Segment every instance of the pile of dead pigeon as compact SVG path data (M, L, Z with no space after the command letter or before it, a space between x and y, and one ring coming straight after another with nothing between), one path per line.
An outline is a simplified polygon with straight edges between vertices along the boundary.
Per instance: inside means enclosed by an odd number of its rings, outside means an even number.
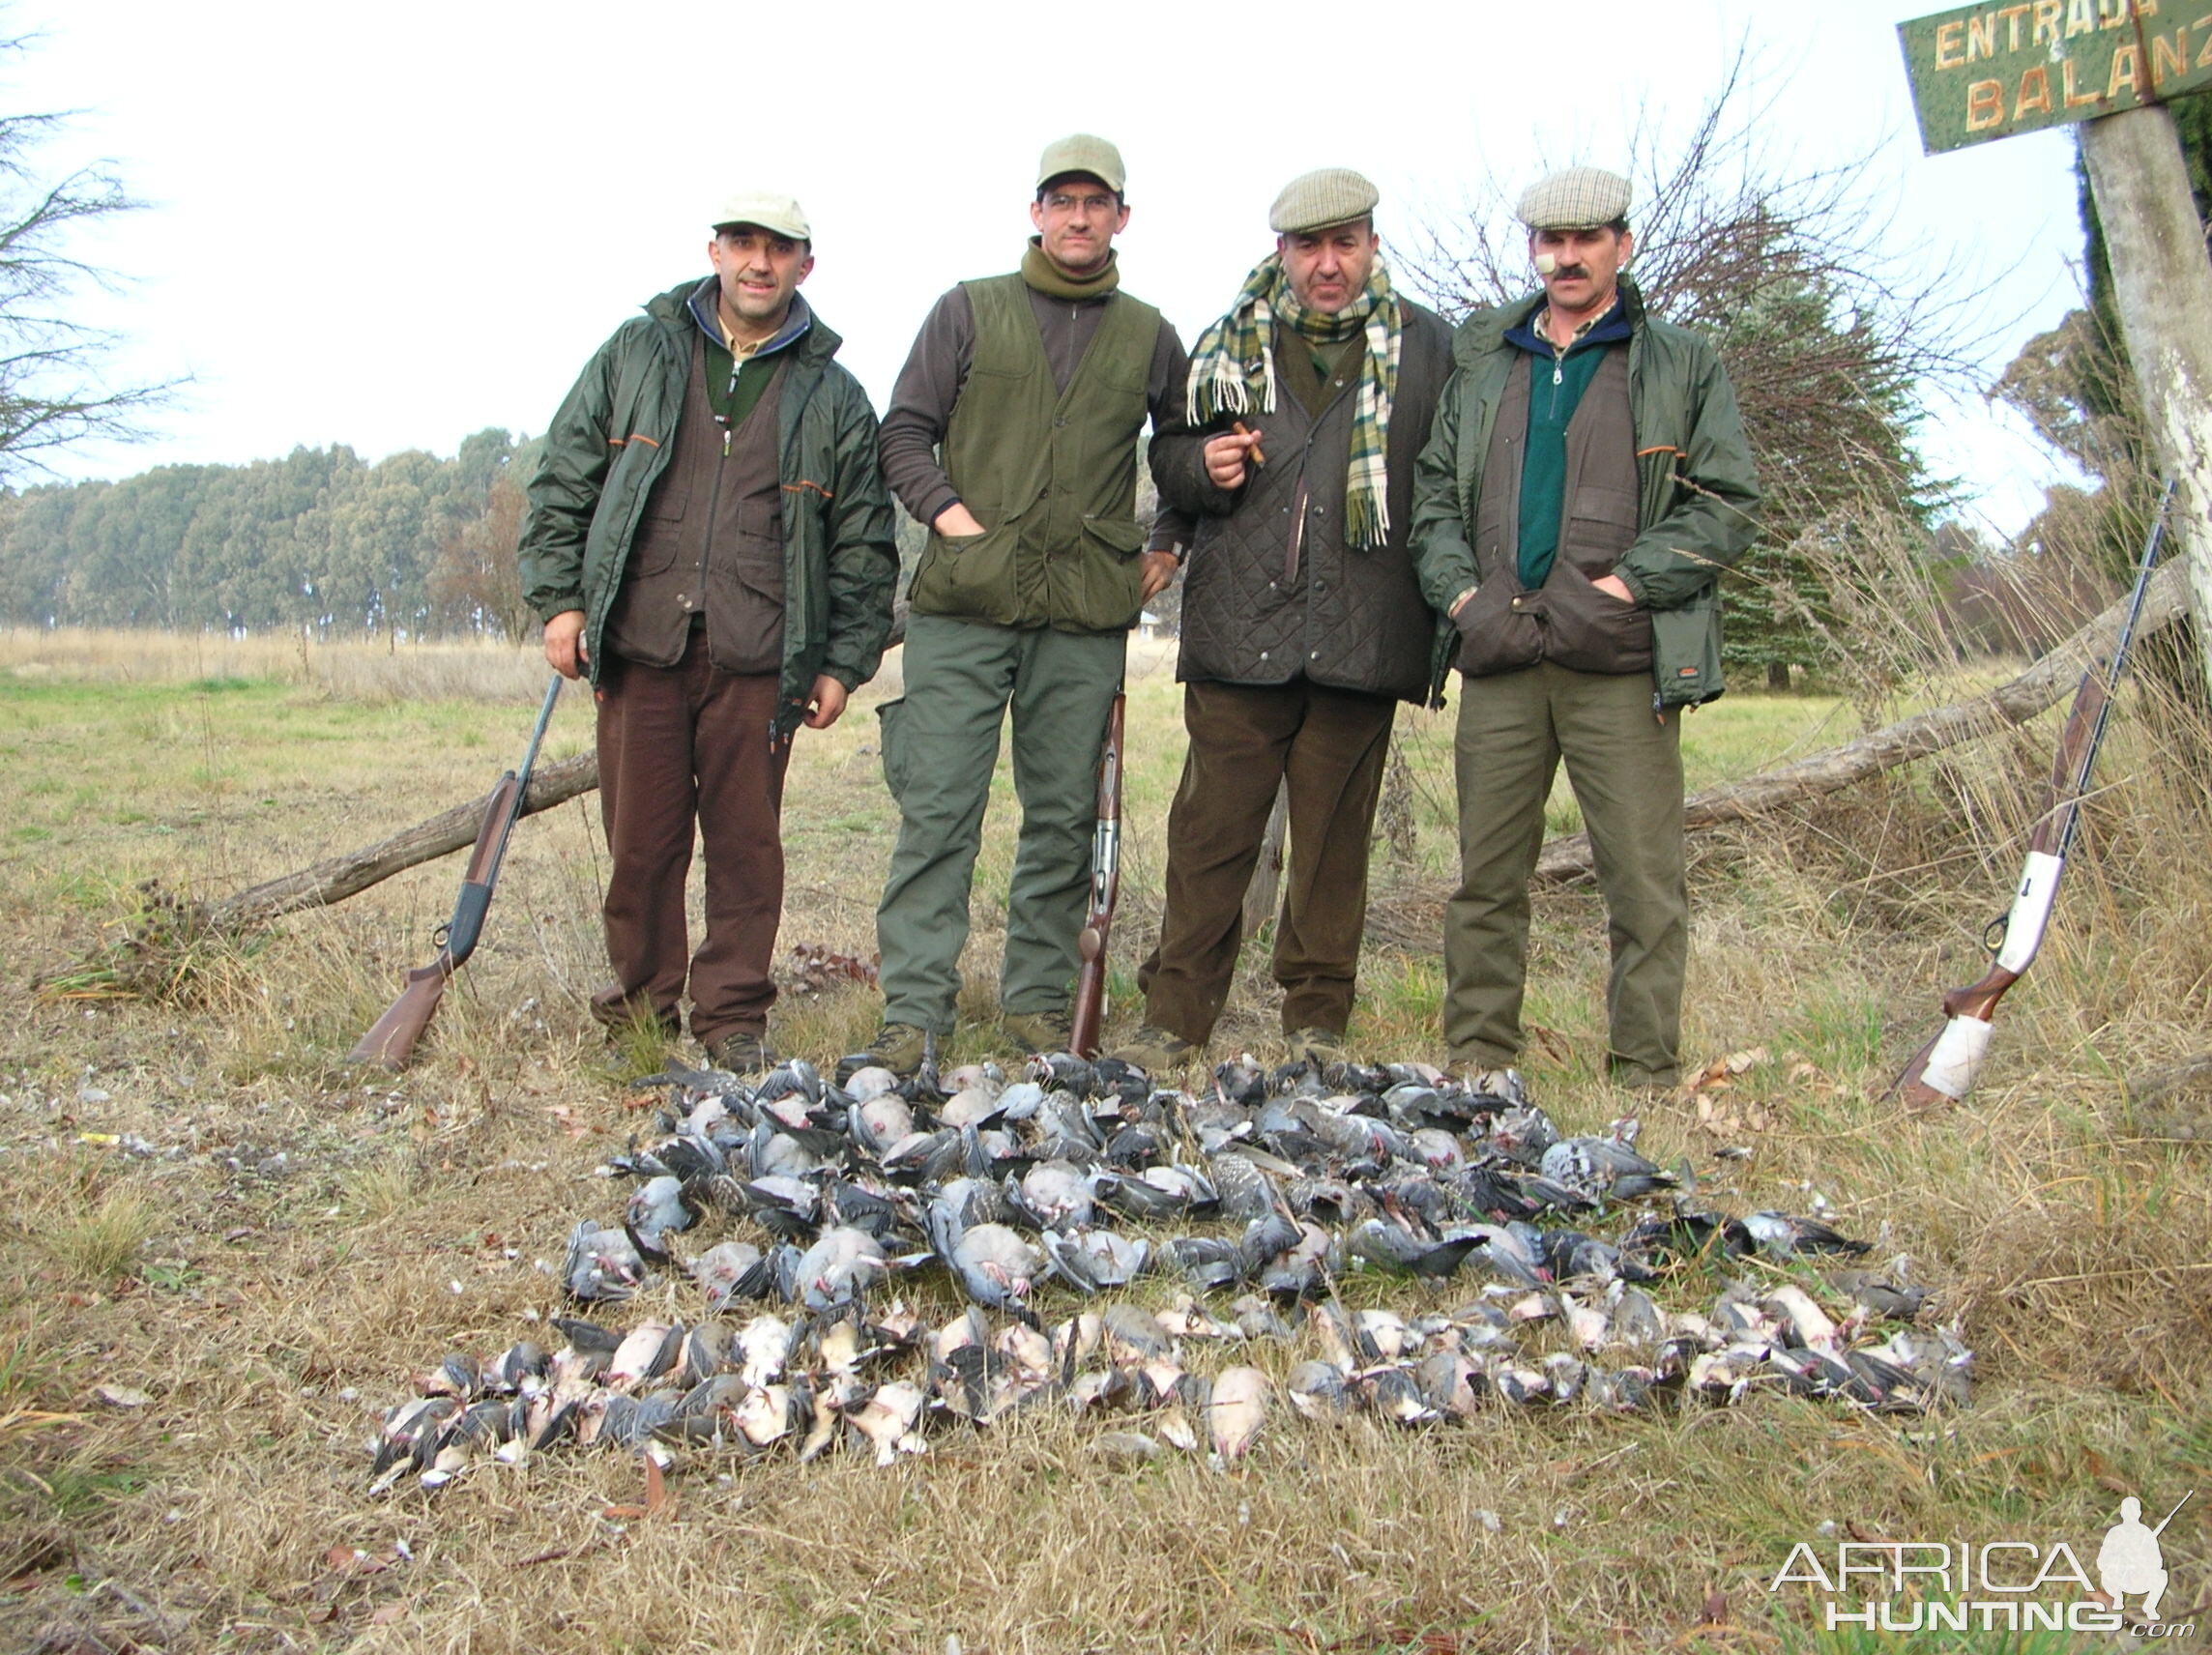
M1805 1215L1720 1212L1701 1200L1687 1161L1667 1170L1639 1151L1633 1118L1598 1136L1564 1136L1507 1070L1478 1089L1422 1064L1224 1062L1203 1093L1155 1086L1140 1069L1058 1054L1010 1077L988 1063L907 1080L861 1066L833 1083L799 1060L754 1079L672 1065L658 1132L603 1170L638 1181L618 1222L580 1221L559 1271L578 1314L550 1319L559 1345L525 1340L496 1356L449 1355L385 1421L374 1445L373 1487L442 1486L476 1464L596 1442L665 1456L684 1444L795 1450L803 1461L849 1442L887 1464L925 1449L930 1431L1051 1407L1108 1421L1100 1452L1135 1461L1171 1447L1237 1461L1275 1415L1324 1419L1362 1410L1403 1426L1477 1418L1516 1405L1633 1411L1779 1390L1883 1411L1965 1402L1972 1357L1950 1329L1920 1326L1926 1292L1859 1264L1870 1246ZM688 1276L701 1313L618 1325L623 1301ZM1344 1303L1384 1296L1391 1277L1422 1284L1423 1310ZM948 1283L965 1308L924 1316Z

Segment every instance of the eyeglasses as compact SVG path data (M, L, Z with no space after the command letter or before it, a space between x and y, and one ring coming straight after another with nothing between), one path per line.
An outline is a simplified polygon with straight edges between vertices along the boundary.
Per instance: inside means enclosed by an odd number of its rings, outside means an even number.
M1112 195L1095 193L1078 196L1056 191L1043 198L1046 209L1056 213L1068 214L1080 211L1088 216L1111 212L1118 207L1118 199Z

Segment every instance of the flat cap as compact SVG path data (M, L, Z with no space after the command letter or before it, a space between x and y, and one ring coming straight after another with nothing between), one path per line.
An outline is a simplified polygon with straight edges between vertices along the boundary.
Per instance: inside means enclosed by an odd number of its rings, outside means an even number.
M1054 141L1043 150L1035 187L1040 189L1056 178L1075 173L1096 178L1120 195L1125 189L1125 170L1121 154L1115 144L1091 134L1076 133Z
M795 240L811 241L810 225L803 210L795 198L769 191L756 190L737 193L724 199L712 221L713 228L742 223L749 223Z
M1550 174L1529 187L1521 196L1515 215L1529 230L1596 229L1626 218L1633 192L1628 179L1597 167L1580 166Z
M1374 184L1354 170L1331 167L1307 172L1286 185L1269 209L1269 228L1279 234L1303 233L1371 216L1380 196Z

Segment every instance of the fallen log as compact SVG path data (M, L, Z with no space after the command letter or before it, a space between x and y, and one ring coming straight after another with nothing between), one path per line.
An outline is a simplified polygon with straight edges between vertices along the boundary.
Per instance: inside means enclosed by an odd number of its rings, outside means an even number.
M1745 820L1790 802L1835 792L1868 775L2027 720L2050 707L2071 688L2089 660L2113 645L2125 606L2120 602L2094 619L2015 679L1969 701L1913 715L1856 740L1785 766L1694 795L1686 803L1685 826L1694 828ZM218 930L239 930L298 910L342 901L388 877L473 843L484 809L481 798L466 801L390 838L250 887L204 907L204 921ZM536 814L598 787L597 755L588 752L541 768L533 777L522 814ZM1539 880L1567 884L1593 871L1587 835L1580 833L1547 841L1536 867ZM2186 612L2187 595L2178 565L2161 570L2149 587L2138 635L2146 635ZM892 642L903 639L903 625L896 625Z
M203 922L219 931L236 931L298 910L338 902L401 871L474 843L483 820L485 798L478 798L454 806L390 838L261 884L205 906ZM598 788L598 763L596 750L544 766L535 771L519 814L531 815Z
M1784 766L1699 793L1685 801L1685 827L1697 828L1750 819L1786 804L1832 793L1875 773L2002 729L2023 724L2071 691L2089 663L2113 648L2128 605L2124 598L2100 614L2013 680L1976 698L1904 718L1859 739ZM2147 590L2137 636L2145 636L2187 613L2188 596L2182 566L2172 563L2156 574ZM1586 832L1548 840L1539 857L1535 877L1551 883L1570 883L1593 874L1593 860Z

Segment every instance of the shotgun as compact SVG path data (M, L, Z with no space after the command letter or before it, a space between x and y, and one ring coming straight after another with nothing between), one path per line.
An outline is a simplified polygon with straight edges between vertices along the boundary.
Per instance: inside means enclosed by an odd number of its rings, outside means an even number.
M1124 730L1125 692L1119 687L1112 702L1100 754L1090 908L1077 943L1082 960L1073 1002L1071 1046L1075 1056L1090 1060L1097 1055L1105 1011L1107 961L1111 928L1118 900L1122 756Z
M480 939L510 833L522 811L536 759L563 682L560 674L553 674L520 768L504 773L489 796L482 824L465 868L463 881L451 917L432 938L439 950L429 965L408 972L402 993L350 1052L348 1060L396 1070L408 1063L415 1046L435 1014L449 980L470 959Z
M2130 603L2110 659L2085 668L2057 747L2046 806L2032 829L2024 869L2008 914L1992 922L1985 936L1994 961L1979 982L1950 991L1941 1000L1946 1025L1908 1062L1890 1091L1914 1108L1964 1098L1973 1087L1986 1056L1995 1005L2032 964L2044 937L2065 861L2077 834L2080 811L2110 717L2111 698L2121 677L2162 542L2175 484L2168 479L2139 563Z

